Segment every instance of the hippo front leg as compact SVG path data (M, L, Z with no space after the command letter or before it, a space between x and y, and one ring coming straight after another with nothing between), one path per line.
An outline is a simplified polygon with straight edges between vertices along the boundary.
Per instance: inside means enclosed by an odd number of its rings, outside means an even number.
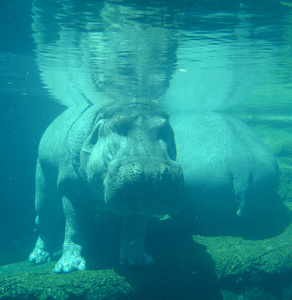
M80 244L80 222L78 214L76 211L76 207L73 206L71 201L65 195L62 200L63 202L63 206L66 224L65 233L65 237L63 247L63 251L62 256L56 265L54 269L55 272L70 272L76 270L86 270L86 264L85 260L81 255L82 247Z
M124 216L122 229L121 236L120 259L120 264L125 265L129 265L134 266L151 264L153 261L152 257L145 251L145 238L149 217L145 215L138 215L134 216Z

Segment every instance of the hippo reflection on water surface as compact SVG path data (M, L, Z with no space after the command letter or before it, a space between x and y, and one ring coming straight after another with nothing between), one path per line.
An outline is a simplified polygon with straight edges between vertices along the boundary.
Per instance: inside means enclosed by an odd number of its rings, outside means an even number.
M37 216L36 221L41 232L35 247L29 258L33 262L37 264L49 261L53 250L55 235L64 211L66 225L62 257L55 267L55 272L69 272L77 269L83 271L86 267L86 262L82 255L83 237L80 233L81 227L87 221L89 212L97 206L100 211L108 210L112 212L123 216L123 224L121 236L120 264L142 265L152 263L152 257L144 250L144 241L148 218L152 214L167 214L179 211L181 198L180 193L183 186L183 175L181 167L176 161L176 149L173 131L168 120L168 116L163 109L153 103L135 103L121 103L109 104L101 109L95 105L73 107L68 109L51 124L43 136L39 148L36 176L36 208Z

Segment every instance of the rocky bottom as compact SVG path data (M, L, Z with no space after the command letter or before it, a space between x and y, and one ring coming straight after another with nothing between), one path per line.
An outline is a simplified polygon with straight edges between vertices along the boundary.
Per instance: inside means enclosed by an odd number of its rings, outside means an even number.
M140 268L124 268L120 267L99 269L74 272L66 274L57 274L52 271L56 262L35 266L27 261L8 265L0 267L0 299L7 299L140 299L258 299L292 299L292 223L278 236L263 240L248 240L238 237L211 237L195 236L191 239L183 237L177 242L175 233L164 236L163 242L148 245L152 250L156 263L151 266Z

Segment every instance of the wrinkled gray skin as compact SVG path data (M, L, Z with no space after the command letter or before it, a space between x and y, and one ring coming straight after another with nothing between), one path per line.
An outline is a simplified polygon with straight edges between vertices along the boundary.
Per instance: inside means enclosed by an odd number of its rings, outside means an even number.
M178 155L177 160L183 168L187 197L189 201L188 205L195 205L195 214L199 217L212 216L211 220L227 217L231 215L243 215L253 212L259 212L275 198L278 186L279 174L277 163L272 153L252 130L240 121L224 114L208 112L206 113L196 113L173 115L170 120L175 134Z
M64 213L65 219L65 236L62 256L55 267L54 272L69 272L75 270L84 270L87 265L82 255L83 239L80 227L87 221L92 210L97 208L99 214L106 210L123 216L123 225L121 235L120 264L143 265L152 263L152 257L144 250L144 242L148 216L152 214L163 214L177 212L180 207L180 199L179 194L183 184L183 177L182 170L179 164L175 162L176 156L176 148L172 129L169 124L167 115L157 104L129 103L115 103L107 106L100 110L97 106L92 106L69 108L52 123L46 131L40 143L36 174L36 196L35 203L37 215L36 221L41 232L35 247L29 257L30 261L37 264L46 262L50 260L58 223Z

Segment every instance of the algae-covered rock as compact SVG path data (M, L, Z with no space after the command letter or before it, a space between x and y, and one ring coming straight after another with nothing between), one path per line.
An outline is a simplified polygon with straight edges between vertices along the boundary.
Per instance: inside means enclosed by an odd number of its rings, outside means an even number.
M243 278L251 280L251 281L255 279L260 280L260 277L265 274L270 275L288 273L292 271L292 249L291 245L292 237L292 223L281 235L271 238L263 240L246 240L240 237L212 237L194 236L194 241L204 245L207 247L207 251L212 257L215 263L215 268L218 280L220 281L228 279L234 281L242 280Z
M291 245L292 235L292 224L280 236L262 240L246 240L240 237L213 237L193 236L193 240L188 240L184 235L176 245L175 240L170 241L170 236L166 235L162 243L151 245L156 261L154 265L143 268L137 268L131 269L118 267L113 269L78 271L66 274L57 274L53 272L54 262L36 266L26 261L19 263L0 267L0 299L131 299L135 300L158 299L222 299L226 300L251 299L289 299L292 294L292 249Z
M292 223L281 235L263 240L246 240L240 237L213 237L193 236L193 240L183 235L178 239L179 233L174 231L172 235L165 232L164 238L159 242L153 240L153 245L149 245L152 249L156 263L144 268L126 268L118 267L109 269L78 271L67 274L57 274L53 272L54 262L36 266L28 262L24 262L0 267L0 299L131 299L135 300L162 299L222 299L226 300L253 299L269 299L273 300L288 299L292 294L292 249L291 245L292 235ZM160 237L165 227L158 233Z
M49 263L45 265L37 266L33 266L28 262L20 263L1 267L0 272L0 298L6 299L10 298L25 299L72 299L73 296L76 299L130 299L134 291L130 284L124 278L120 276L113 270L106 270L79 272L75 272L68 274L58 275L52 272L53 263Z
M57 274L52 271L55 261L43 265L35 266L28 262L24 262L0 267L0 299L91 299L126 299L141 300L158 299L162 300L193 299L197 296L201 299L206 295L211 299L220 299L220 292L217 285L213 264L209 256L205 251L205 247L195 243L190 238L178 240L175 233L173 240L169 232L158 242L153 240L153 245L149 245L153 251L153 256L156 262L152 265L142 268L127 268L116 266L115 268L107 269L79 271L65 274Z
M292 223L281 235L271 238L263 240L246 240L241 237L214 237L192 236L195 242L205 245L215 264L215 271L220 289L224 299L289 299L284 297L284 293L288 294L292 296L291 289L292 283L291 279L292 271L292 249L291 245L292 235ZM241 295L242 298L239 298L234 294L235 290L237 295ZM276 290L272 293L270 289ZM275 292L279 297L274 296Z

